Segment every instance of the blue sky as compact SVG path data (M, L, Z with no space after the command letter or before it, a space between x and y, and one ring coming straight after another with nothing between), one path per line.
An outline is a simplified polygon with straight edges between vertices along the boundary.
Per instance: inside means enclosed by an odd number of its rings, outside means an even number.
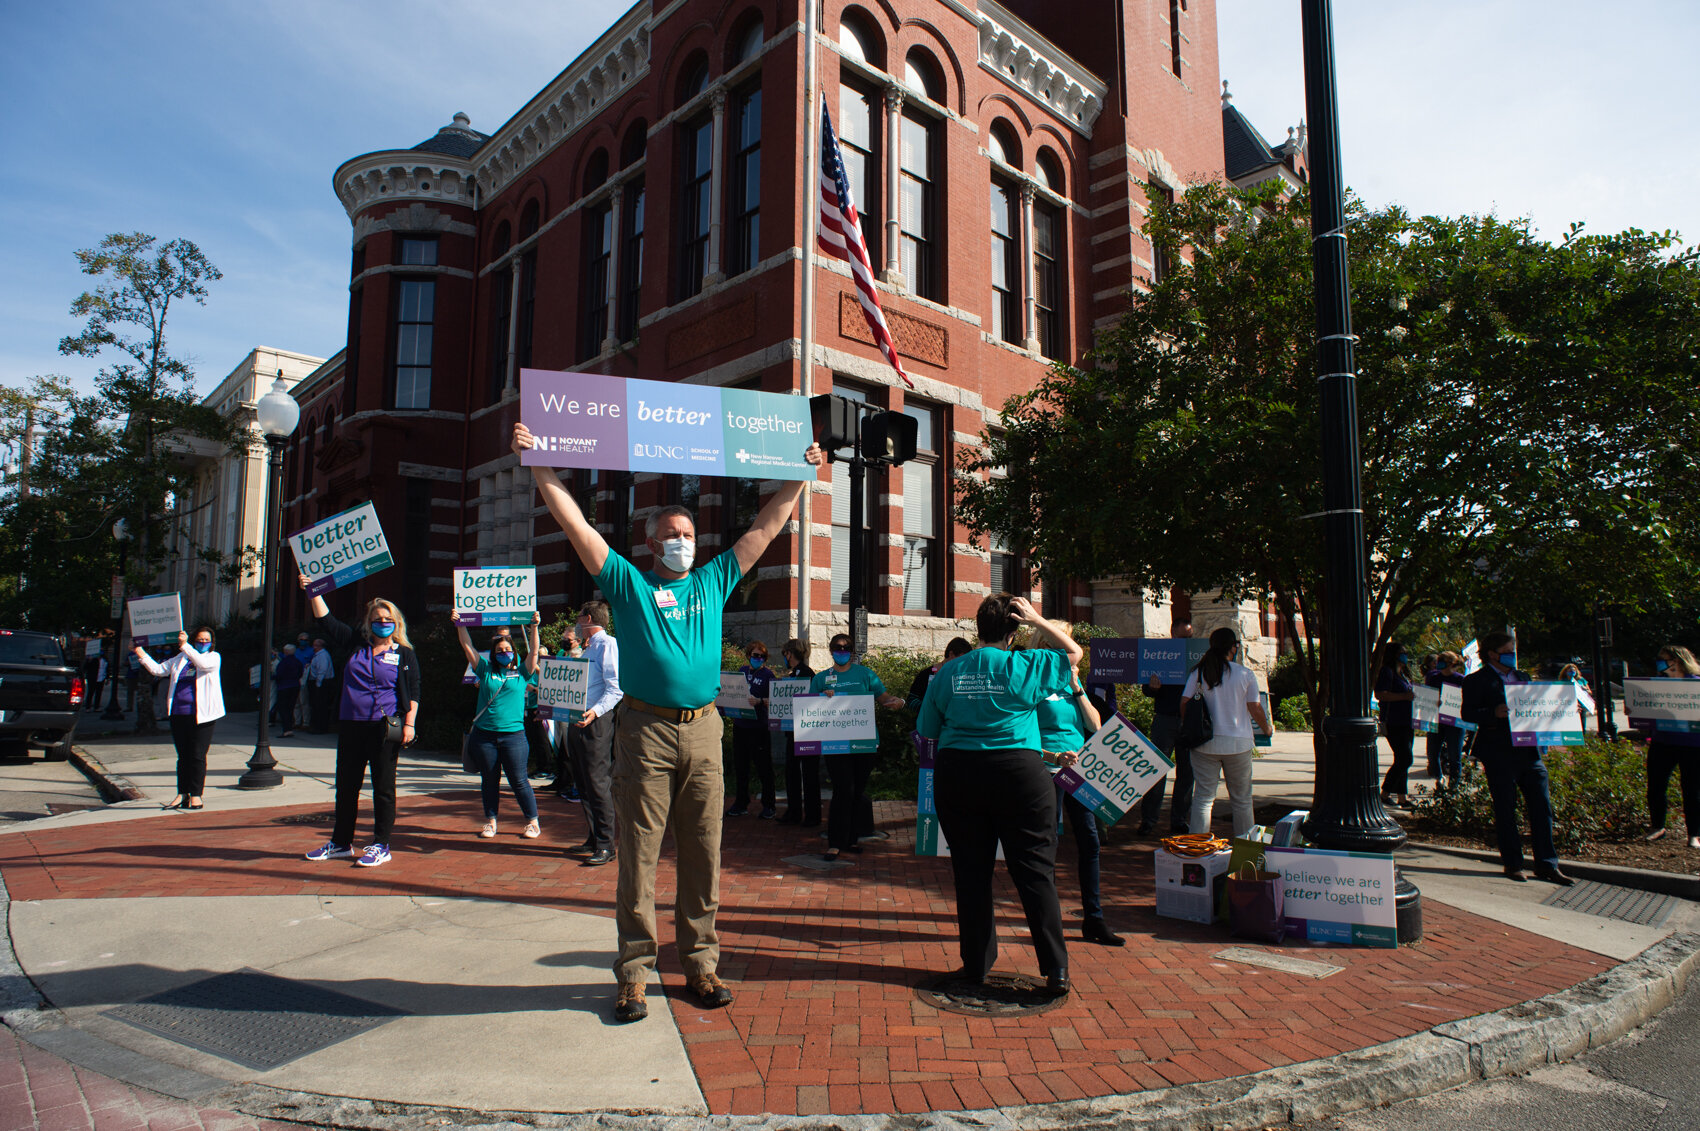
M65 373L86 390L100 362L57 355L57 340L79 329L68 305L91 281L78 272L72 253L117 230L193 239L224 273L205 305L175 312L171 348L194 361L204 394L258 344L328 357L344 340L350 227L329 180L340 162L366 151L415 145L463 109L487 133L509 117L613 20L623 4L580 0L512 0L499 6L438 0L223 0L36 3L0 0L0 106L6 107L0 210L0 383L18 386L37 373ZM1574 218L1594 229L1676 228L1700 240L1700 166L1685 50L1700 40L1700 6L1677 0L1618 6L1551 0L1431 0L1415 5L1373 0L1336 0L1344 176L1372 204L1399 202L1414 211L1532 216L1543 233L1556 236ZM1239 108L1275 142L1304 114L1297 0L1219 0L1222 66Z

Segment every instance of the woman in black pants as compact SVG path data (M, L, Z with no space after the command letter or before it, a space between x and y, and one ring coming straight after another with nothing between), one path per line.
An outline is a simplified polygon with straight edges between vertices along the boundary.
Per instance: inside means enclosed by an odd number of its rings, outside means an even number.
M820 757L800 757L795 754L794 732L786 729L783 733L784 747L784 765L787 807L777 823L814 827L821 825ZM792 638L782 646L781 654L785 665L784 679L812 679L815 672L805 661L804 647L798 639Z
M1392 752L1392 758L1383 781L1381 794L1384 805L1406 806L1408 802L1408 774L1414 762L1414 738L1413 715L1414 688L1408 669L1409 656L1403 644L1390 641L1383 650L1381 669L1375 689L1385 736Z
M177 795L162 808L202 809L207 755L215 721L225 714L220 680L221 656L213 650L214 635L210 627L203 626L195 631L192 642L187 634L178 632L179 654L161 666L138 645L133 652L152 676L167 678L166 693L172 735L177 755Z
M1652 841L1664 838L1668 807L1667 792L1673 771L1680 771L1681 798L1687 827L1689 849L1700 849L1700 733L1659 731L1654 734L1648 745L1647 786L1651 830L1645 839ZM1656 666L1657 675L1662 678L1700 679L1700 664L1687 648L1677 645L1667 645L1659 651Z
M1057 805L1053 783L1042 759L1037 706L1053 695L1073 696L1075 667L1084 653L1074 640L1044 619L1022 598L998 595L984 599L976 615L980 643L970 654L952 661L928 686L918 721L918 733L939 743L934 788L940 832L951 848L964 979L983 982L998 956L992 887L996 850L1001 843L1008 869L1021 900L1041 971L1052 994L1068 993L1067 954L1055 881ZM1011 652L1019 625L1031 625L1042 648Z
M405 620L398 609L388 600L374 599L368 603L358 635L363 643L345 663L337 745L335 823L330 841L305 855L308 860L351 858L358 803L367 767L371 766L374 821L374 838L356 862L369 867L387 863L396 802L396 769L400 748L413 742L420 685L420 665L407 639ZM356 640L356 630L333 618L322 596L313 596L309 605L323 636L341 649ZM392 719L399 720L399 739L386 738ZM309 581L303 573L299 581L305 590Z

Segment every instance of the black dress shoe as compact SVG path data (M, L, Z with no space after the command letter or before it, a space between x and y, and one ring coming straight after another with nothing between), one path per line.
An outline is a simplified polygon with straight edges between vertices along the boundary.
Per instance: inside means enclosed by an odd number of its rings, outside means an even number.
M1082 935L1085 940L1103 945L1118 947L1125 945L1125 940L1111 931L1101 917L1090 917L1083 922Z
M777 819L777 823L785 825L801 825L801 818L788 811Z
M1560 871L1557 867L1548 865L1537 865L1534 870L1535 876L1544 881L1549 882L1561 887L1573 886L1575 880Z
M1156 831L1157 827L1155 822L1147 821L1142 821L1137 828L1136 835L1141 836L1150 836Z
M596 851L584 861L584 866L600 866L613 862L616 858L615 850L611 848L604 848Z
M1053 971L1046 978L1046 991L1054 997L1061 997L1067 995L1070 989L1070 980L1066 968Z

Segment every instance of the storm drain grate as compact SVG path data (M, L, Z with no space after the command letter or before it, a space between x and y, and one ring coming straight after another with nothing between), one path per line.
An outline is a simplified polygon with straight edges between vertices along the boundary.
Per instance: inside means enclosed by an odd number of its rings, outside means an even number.
M1541 902L1545 905L1640 925L1659 927L1679 901L1668 895L1635 890L1595 881L1579 881L1569 888L1559 888Z
M269 1070L330 1046L407 1013L314 985L249 970L218 975L105 1011L107 1015L181 1044L259 1071Z
M1066 995L1053 995L1043 985L1017 975L1004 974L994 971L982 982L972 981L954 973L930 978L917 987L916 994L921 1001L943 1011L972 1016L993 1017L1020 1017L1042 1013L1055 1008L1067 1000Z

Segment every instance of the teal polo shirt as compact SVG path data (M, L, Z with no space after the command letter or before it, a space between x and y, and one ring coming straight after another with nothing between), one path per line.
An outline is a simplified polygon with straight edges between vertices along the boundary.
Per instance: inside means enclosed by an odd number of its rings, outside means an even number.
M1070 692L1051 696L1040 702L1035 711L1040 732L1040 747L1043 751L1058 753L1081 750L1087 739L1079 706Z
M830 689L837 695L866 694L882 697L887 694L885 686L878 675L864 665L852 663L845 672L839 672L830 668L816 673L811 680L811 693L817 694Z
M946 665L930 680L916 726L922 736L937 740L941 748L969 750L1018 749L1042 749L1036 708L1050 696L1072 694L1073 676L1066 654L1046 648L1012 653L1000 648L980 647Z
M743 574L734 553L727 549L679 580L662 579L650 571L641 571L611 550L596 582L612 608L619 633L621 657L620 682L623 690L639 700L659 707L692 710L709 705L719 694L721 669L722 617L724 606Z
M506 673L498 673L485 657L481 656L473 667L477 693L477 711L474 725L487 732L505 734L523 730L528 686L536 684L539 677L535 672L528 676L522 671L523 659L516 657L516 664L506 669Z

